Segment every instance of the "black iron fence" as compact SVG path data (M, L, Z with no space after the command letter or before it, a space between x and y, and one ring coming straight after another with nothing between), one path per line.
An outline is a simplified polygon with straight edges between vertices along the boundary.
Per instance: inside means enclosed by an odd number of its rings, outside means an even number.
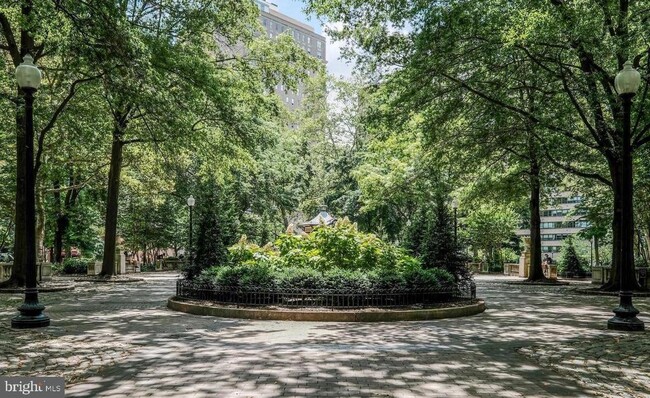
M461 286L451 286L436 288L420 289L378 290L377 289L355 290L329 289L292 289L246 288L200 284L178 279L176 287L176 296L180 298L211 301L220 304L242 306L268 306L301 307L350 308L379 307L400 307L418 305L424 305L475 298L476 293L474 282Z

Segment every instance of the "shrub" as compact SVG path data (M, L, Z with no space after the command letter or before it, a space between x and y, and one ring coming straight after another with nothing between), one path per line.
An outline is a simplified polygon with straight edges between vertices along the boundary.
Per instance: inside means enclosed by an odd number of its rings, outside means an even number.
M141 266L141 272L151 272L155 271L155 264L153 263L143 263Z
M241 265L237 266L230 266L216 267L213 281L215 285L244 288L272 288L274 285L274 279L271 271L269 267L254 265Z
M64 274L86 274L88 265L91 262L95 261L91 259L73 258L69 258L64 260L62 264L53 264L52 269L53 273Z
M395 289L395 290L404 288L405 282L403 274L399 272L395 269L391 269L383 268L371 272L368 275L369 282L372 288L378 290L386 290Z
M567 239L565 244L562 249L562 258L558 265L558 272L564 275L571 276L584 277L586 274L585 269L586 265L586 261L579 257L574 247L572 239Z
M405 250L396 247L381 240L374 235L359 232L355 225L346 220L342 220L335 227L318 227L309 236L282 235L275 241L274 246L268 245L262 248L256 245L248 243L244 237L235 245L229 248L229 256L231 264L265 264L272 266L295 268L310 268L325 272L332 269L338 268L350 270L371 270L379 268L394 268L413 267L419 264L418 260L406 254Z
M453 284L454 278L449 272L441 269L431 269L413 268L404 272L404 287L411 289L428 289L432 288L434 289L439 288Z
M297 268L293 267L283 269L276 274L276 286L280 289L319 289L323 288L325 284L324 281L323 274L313 269L307 268Z
M323 278L323 282L324 288L331 289L353 290L360 291L371 289L371 284L367 274L361 271L340 269L341 268L333 268L324 273Z
M321 227L308 236L282 235L275 241L275 245L258 246L248 242L244 235L238 243L228 248L229 254L229 265L219 265L203 270L195 280L202 283L241 288L256 287L285 290L294 289L338 289L359 291L376 290L394 290L406 288L424 289L445 286L453 283L454 277L444 269L423 269L419 260L406 254L405 250L386 243L371 234L367 234L357 231L356 226L345 220L331 228Z

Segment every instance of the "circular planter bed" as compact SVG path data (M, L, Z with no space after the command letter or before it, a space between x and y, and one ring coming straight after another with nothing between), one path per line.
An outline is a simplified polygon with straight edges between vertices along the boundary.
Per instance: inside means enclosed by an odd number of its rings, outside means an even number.
M413 306L390 308L333 309L325 307L297 308L284 308L276 306L262 307L245 307L230 305L223 305L207 301L185 299L174 296L168 300L168 308L178 311L196 315L203 315L219 317L262 320L308 321L317 322L378 322L419 321L460 317L474 315L484 312L486 308L484 300L477 299L433 304L425 306Z

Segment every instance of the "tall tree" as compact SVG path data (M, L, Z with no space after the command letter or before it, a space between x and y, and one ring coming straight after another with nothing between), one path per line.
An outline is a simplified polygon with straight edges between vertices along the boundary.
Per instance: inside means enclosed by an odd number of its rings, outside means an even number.
M628 59L644 71L650 69L646 9L647 3L635 1L572 2L557 0L541 0L522 2L495 0L478 2L454 1L432 2L408 1L332 1L309 1L310 8L344 25L334 36L348 40L362 50L363 56L359 57L376 77L395 72L413 90L438 92L462 88L467 94L488 102L504 111L519 115L551 135L552 140L542 140L546 154L555 166L580 176L593 179L611 188L615 212L612 222L614 237L613 253L614 267L608 288L618 289L618 271L626 256L633 250L632 208L624 193L632 191L632 177L622 171L631 168L623 140L623 107L614 87L614 77ZM645 83L633 111L632 135L629 144L632 151L637 151L650 141L650 115L643 111L648 105L648 77L644 76ZM520 87L519 77L532 69L534 64L539 77L531 88L547 94L542 108L527 109L502 92ZM577 161L576 154L598 155L607 167L607 176ZM508 62L508 54L527 61L522 64ZM560 149L571 145L578 150L556 151L558 142L564 142Z

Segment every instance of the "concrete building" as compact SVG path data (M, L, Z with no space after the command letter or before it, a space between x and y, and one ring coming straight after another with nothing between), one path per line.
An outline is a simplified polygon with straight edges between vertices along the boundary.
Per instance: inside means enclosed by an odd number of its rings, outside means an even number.
M542 210L540 215L541 221L541 245L542 255L548 254L552 258L556 260L559 255L562 246L565 239L578 233L589 226L588 222L582 219L582 214L576 211L576 207L583 199L579 196L572 196L568 193L564 192L558 194L551 199L551 204ZM515 231L516 235L521 237L526 236L530 236L530 228L522 228Z
M292 18L283 14L278 10L277 6L269 2L261 0L255 0L260 10L260 14L261 22L269 38L273 38L285 32L289 31L293 36L295 41L307 52L324 63L326 63L326 38L315 32L313 27ZM281 84L275 87L276 94L282 99L288 109L295 109L300 106L304 93L304 85L299 85L295 90L291 90Z

